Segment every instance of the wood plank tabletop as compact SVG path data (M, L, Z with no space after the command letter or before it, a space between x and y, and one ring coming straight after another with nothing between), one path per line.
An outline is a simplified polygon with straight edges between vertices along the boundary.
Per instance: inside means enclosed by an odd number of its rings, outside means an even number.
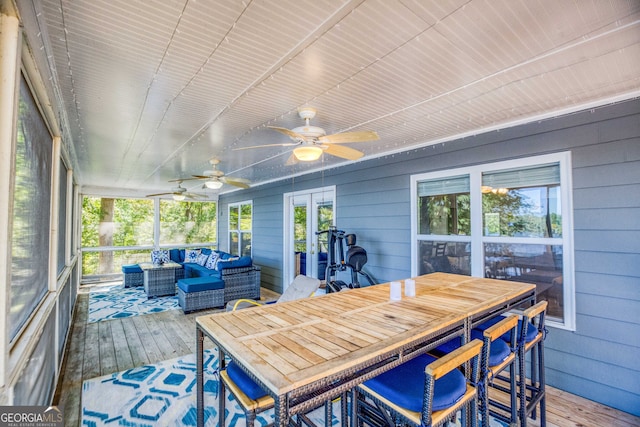
M399 301L389 301L390 287L388 283L300 300L198 317L195 321L207 335L223 347L227 355L252 371L255 376L276 395L283 395L298 388L357 366L396 349L454 327L476 313L494 305L532 292L535 285L439 273L416 277L416 297L404 297Z

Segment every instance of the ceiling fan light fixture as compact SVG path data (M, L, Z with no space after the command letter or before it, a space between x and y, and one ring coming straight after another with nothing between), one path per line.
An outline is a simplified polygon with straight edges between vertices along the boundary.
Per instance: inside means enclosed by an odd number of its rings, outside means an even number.
M185 199L185 195L183 194L173 194L172 196L175 201L184 201Z
M205 182L205 186L210 189L216 190L221 188L223 185L223 183L217 180L208 180L206 181Z
M294 149L293 151L296 158L301 161L314 161L319 159L323 152L322 148L315 146L302 146Z

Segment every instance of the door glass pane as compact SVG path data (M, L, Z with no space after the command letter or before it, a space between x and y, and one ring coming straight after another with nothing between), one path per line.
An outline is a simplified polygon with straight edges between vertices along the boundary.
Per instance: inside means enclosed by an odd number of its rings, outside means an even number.
M317 236L316 246L318 255L317 260L317 275L319 280L324 280L328 259L328 243L329 235L325 233ZM317 205L317 225L318 231L326 230L333 225L334 221L333 202L329 201L322 202Z
M307 273L306 265L307 255L307 209L306 204L294 206L294 242L295 264L295 274L296 276L300 274L306 275Z
M470 244L465 242L454 242L432 241L427 240L419 242L419 250L421 262L419 264L419 275L437 272L442 272L469 275L471 274L471 267Z
M441 179L420 181L417 186L418 196L418 234L455 235L471 235L469 181L468 176Z
M491 243L484 243L485 267L485 277L532 283L536 285L537 300L545 300L549 302L547 312L549 316L561 319L563 318L563 251L561 245L521 244Z

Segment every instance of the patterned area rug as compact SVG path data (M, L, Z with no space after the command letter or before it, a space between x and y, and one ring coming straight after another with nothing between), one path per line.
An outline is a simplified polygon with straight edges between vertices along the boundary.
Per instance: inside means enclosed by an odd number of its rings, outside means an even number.
M121 284L109 286L99 287L92 288L89 294L88 323L96 322L105 320L121 318L161 312L180 308L177 295L148 299L143 286L126 288Z
M186 356L109 375L85 381L83 385L82 398L82 425L91 427L108 426L196 426L196 371L195 354ZM207 349L204 356L204 380L205 426L217 426L218 421L217 398L218 400L217 352ZM232 427L246 427L244 414L233 397L227 393L226 404L225 425ZM273 409L258 415L255 424L263 426L274 421ZM309 414L309 418L318 425L324 425L324 409L320 408ZM332 426L341 426L339 404L335 403L333 409ZM503 427L503 424L491 418L491 427ZM451 425L461 425L457 423Z

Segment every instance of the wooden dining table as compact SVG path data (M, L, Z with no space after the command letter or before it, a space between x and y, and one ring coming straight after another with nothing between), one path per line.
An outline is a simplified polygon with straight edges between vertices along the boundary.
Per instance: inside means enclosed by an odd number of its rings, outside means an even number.
M390 283L327 294L300 300L202 316L196 318L197 350L197 426L204 426L203 355L203 344L205 337L213 341L218 350L219 369L224 369L226 356L233 360L275 400L275 426L286 426L293 415L306 413L343 394L355 386L412 358L456 336L469 339L471 328L478 323L514 308L535 303L535 285L531 284L442 273L433 273L415 278L416 297L403 296L400 301L390 301ZM218 395L219 425L224 425L225 390L221 381Z

